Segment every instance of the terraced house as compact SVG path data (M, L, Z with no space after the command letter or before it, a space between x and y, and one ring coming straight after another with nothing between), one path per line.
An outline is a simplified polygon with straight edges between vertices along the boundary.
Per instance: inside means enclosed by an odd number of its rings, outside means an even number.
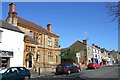
M17 12L15 12L15 6L17 6L13 3L12 3L8 6L10 6L8 16L6 20L8 22L11 24L12 24L19 27L20 30L24 32L24 56L23 56L24 58L23 65L28 68L36 68L34 69L38 70L38 68L50 68L55 66L56 65L61 63L60 53L59 40L59 36L51 32L52 30L52 25L50 24L47 25L47 29L46 29L39 25L22 18L17 16Z

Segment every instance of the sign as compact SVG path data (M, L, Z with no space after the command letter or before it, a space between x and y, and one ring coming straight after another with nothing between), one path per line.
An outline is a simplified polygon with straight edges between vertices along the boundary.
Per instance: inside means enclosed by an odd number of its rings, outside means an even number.
M61 56L64 56L64 53L61 53Z
M78 52L77 54L76 52L76 57L80 57L80 52Z
M0 49L0 57L13 57L13 52L9 51L1 51Z

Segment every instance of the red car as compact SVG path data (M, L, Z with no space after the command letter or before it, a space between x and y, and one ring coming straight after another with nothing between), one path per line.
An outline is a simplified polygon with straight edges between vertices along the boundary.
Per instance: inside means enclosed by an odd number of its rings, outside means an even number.
M80 66L77 66L73 64L59 64L58 66L57 64L56 70L56 74L63 73L67 73L68 74L78 72L82 71L81 70Z
M93 68L95 69L100 67L100 65L96 63L89 63L87 67L88 69Z

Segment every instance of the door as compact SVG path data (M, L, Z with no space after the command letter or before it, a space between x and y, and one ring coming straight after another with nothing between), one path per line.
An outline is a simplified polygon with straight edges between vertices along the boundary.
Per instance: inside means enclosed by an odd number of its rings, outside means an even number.
M32 53L29 53L25 56L27 56L27 66L28 68L32 68L33 61L33 57Z

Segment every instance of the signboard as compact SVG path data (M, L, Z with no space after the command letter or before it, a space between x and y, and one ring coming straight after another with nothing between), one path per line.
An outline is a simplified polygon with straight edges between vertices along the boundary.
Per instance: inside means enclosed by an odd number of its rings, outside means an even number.
M76 57L80 57L80 52L78 52L77 54L76 52Z
M64 53L61 53L61 56L64 56Z
M13 52L9 51L1 51L0 49L0 57L13 57Z

